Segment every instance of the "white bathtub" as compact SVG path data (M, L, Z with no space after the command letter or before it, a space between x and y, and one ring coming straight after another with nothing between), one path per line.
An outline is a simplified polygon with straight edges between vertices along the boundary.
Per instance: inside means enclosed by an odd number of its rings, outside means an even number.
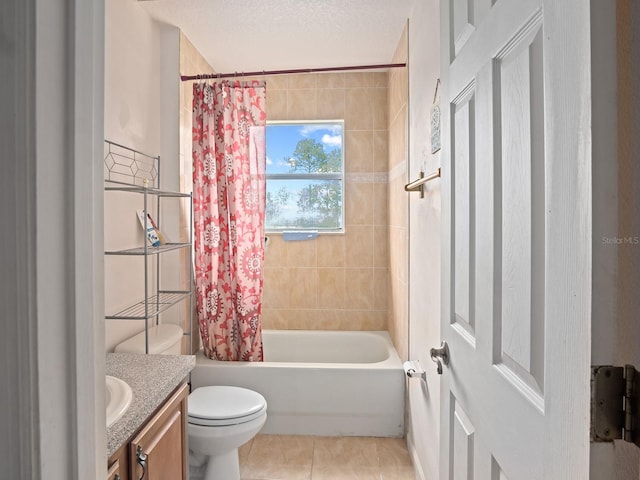
M335 436L368 436L399 437L403 435L405 382L403 367L387 332L263 330L265 362L221 362L208 359L200 352L191 376L192 388L210 385L232 385L246 387L259 392L267 399L268 419L261 433Z

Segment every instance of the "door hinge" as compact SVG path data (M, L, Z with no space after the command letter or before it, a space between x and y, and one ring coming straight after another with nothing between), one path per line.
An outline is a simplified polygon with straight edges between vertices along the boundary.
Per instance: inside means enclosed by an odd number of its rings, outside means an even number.
M640 447L640 434L637 416L640 405L640 374L631 364L624 367L606 366L591 366L591 442L611 442L617 439L621 439L635 444Z

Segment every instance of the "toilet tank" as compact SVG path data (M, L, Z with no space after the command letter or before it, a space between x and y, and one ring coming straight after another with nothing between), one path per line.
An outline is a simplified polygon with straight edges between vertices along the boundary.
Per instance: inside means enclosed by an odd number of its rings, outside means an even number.
M150 327L148 331L149 339L149 354L158 354L181 355L181 344L183 336L183 329L177 325L169 324L161 324ZM145 353L145 333L144 331L116 345L114 352L119 353Z

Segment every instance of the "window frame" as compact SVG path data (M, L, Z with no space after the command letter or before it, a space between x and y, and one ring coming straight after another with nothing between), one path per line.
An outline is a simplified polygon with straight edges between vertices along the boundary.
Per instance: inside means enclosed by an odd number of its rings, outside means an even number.
M269 180L339 180L341 189L340 224L339 228L326 229L314 227L304 227L296 226L280 228L267 227L266 216L265 211L265 233L274 234L280 234L291 231L302 232L316 232L320 235L344 235L345 231L345 139L345 124L344 119L324 119L320 120L267 120L265 129L267 129L271 126L284 125L299 126L312 125L316 124L321 125L340 124L342 141L341 152L341 168L340 172L310 173L275 173L269 174L265 168L266 183L268 184ZM268 146L266 146L266 151L268 154Z

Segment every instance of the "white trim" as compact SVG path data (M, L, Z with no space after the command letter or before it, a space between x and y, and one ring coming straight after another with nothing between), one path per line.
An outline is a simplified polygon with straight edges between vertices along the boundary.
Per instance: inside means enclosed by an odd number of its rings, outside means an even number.
M412 436L408 434L406 440L408 449L412 462L414 470L416 480L427 480L427 478L423 471L418 453L412 440Z
M3 160L3 171L0 177L0 245L0 268L3 280L0 296L4 316L3 333L0 337L0 362L5 368L0 369L0 380L5 387L0 395L0 463L5 478L40 478L38 455L39 433L36 340L37 313L34 306L36 266L35 261L35 246L36 226L34 213L36 196L34 177L36 162L34 143L35 137L35 112L33 102L35 66L34 40L35 36L34 13L34 0L8 0L0 3L0 17L8 20L2 24L0 35L8 47L0 58L0 83L3 87L0 91L0 120L4 126L0 131L0 156Z

